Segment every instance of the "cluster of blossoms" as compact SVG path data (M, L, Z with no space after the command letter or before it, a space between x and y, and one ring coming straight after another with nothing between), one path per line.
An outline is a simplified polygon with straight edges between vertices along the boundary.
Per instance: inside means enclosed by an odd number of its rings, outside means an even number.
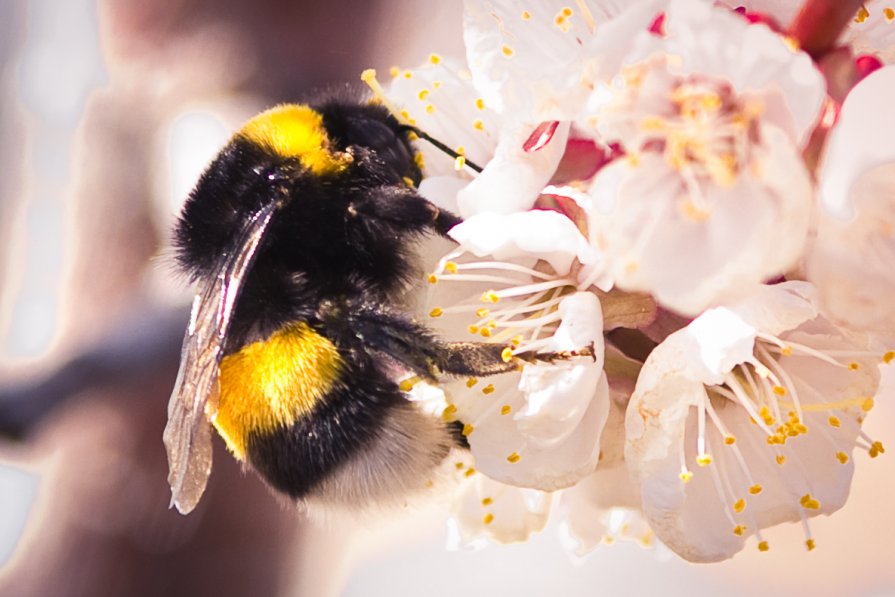
M439 416L461 422L471 453L453 465L464 482L452 522L465 542L522 540L543 527L551 510L562 516L578 551L585 551L607 537L658 540L689 561L715 561L731 557L752 538L762 552L770 548L761 530L785 521L802 522L807 549L816 547L808 519L839 510L848 496L856 450L876 458L885 448L860 429L878 394L881 371L895 356L895 268L895 66L895 11L879 2L856 3L847 21L810 15L831 2L768 1L644 0L515 1L465 0L466 65L435 56L417 70L393 70L391 85L378 93L402 119L457 150L456 160L420 141L421 195L465 217L450 233L457 244L429 274L430 324L448 338L504 343L513 355L594 348L595 358L523 364L518 374L456 381L437 391ZM805 39L821 32L818 27L834 27L829 44L803 52Z

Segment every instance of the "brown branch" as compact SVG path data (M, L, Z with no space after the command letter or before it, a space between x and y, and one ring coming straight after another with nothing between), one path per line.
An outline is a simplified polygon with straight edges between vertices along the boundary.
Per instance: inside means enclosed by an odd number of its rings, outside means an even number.
M797 40L802 50L818 60L835 47L835 44L841 33L863 5L863 0L806 0L800 11L791 24L787 34Z

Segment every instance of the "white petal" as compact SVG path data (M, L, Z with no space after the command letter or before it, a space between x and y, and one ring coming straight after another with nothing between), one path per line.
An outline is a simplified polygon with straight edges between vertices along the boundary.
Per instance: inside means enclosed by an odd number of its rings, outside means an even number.
M565 149L570 123L561 123L554 132L553 137L547 145L536 151L527 151L522 147L536 128L532 124L503 130L492 159L485 165L484 169L458 196L460 215L466 217L483 212L508 213L529 210L553 175Z
M395 103L408 121L439 141L454 149L461 148L470 161L479 165L485 165L493 154L497 141L498 118L494 112L481 104L478 92L473 86L470 76L454 61L447 59L437 59L413 70L400 71L391 81L388 92L389 99ZM460 176L468 182L469 178L466 172L460 173L456 172L454 159L425 140L418 140L415 144L416 149L422 154L425 174L429 177L447 175Z
M741 172L731 188L709 183L699 184L703 197L696 201L686 180L668 166L663 157L652 154L644 155L635 168L625 159L603 168L594 180L590 191L597 205L613 209L599 229L607 248L610 271L620 288L651 292L664 305L685 314L696 314L711 305L738 298L751 291L755 285L792 267L800 256L807 234L812 197L809 178L799 155L782 133L769 126L763 129L765 140L755 159L755 173Z
M575 259L585 263L593 263L596 258L593 250L572 222L565 216L556 212L543 210L534 210L505 215L490 213L483 213L469 217L450 231L450 236L460 244L462 248L479 257L491 256L500 261L507 261L517 258L533 261L539 259L547 261L559 276L567 275Z
M887 14L885 9L891 9L893 4L884 0L869 0L862 5L867 11L867 17L859 22L857 17L851 20L841 38L841 42L851 47L855 54L867 53L877 56L885 62L891 64L895 59L895 24Z
M419 194L440 208L445 209L453 213L458 213L457 196L460 191L470 182L466 179L450 175L443 175L441 176L435 176L425 177L421 182L418 189Z
M852 194L852 187L861 176L875 167L895 162L895 143L891 142L895 134L895 114L891 108L895 99L895 65L879 69L872 73L851 90L842 106L837 124L830 133L821 165L819 179L820 199L825 208L833 215L843 220L853 218L856 208Z
M588 404L578 423L563 441L545 446L520 430L512 414L525 407L522 394L515 390L503 393L495 381L496 392L484 399L491 408L482 408L483 397L477 397L478 403L457 398L458 416L463 420L474 420L475 430L467 437L476 460L476 468L494 479L513 485L551 491L573 485L597 468L600 438L609 410L609 393L605 375L601 375L594 387L580 389L585 395L582 401ZM477 410L486 412L476 419L469 419L469 414ZM508 405L513 410L508 414L501 414L501 405Z
M464 4L464 40L467 51L467 58L475 83L489 106L502 116L507 123L535 123L547 120L568 120L574 112L576 104L585 98L587 89L580 84L580 64L583 54L580 40L590 36L586 23L580 15L574 15L564 21L567 27L556 26L554 20L569 4L555 0L527 4L511 1L485 2L478 0L467 0Z
M673 0L669 3L666 31L669 38L665 51L681 57L680 73L693 73L728 80L738 92L760 98L765 108L764 118L778 126L801 146L806 142L818 118L825 99L825 85L823 77L807 54L792 49L783 38L762 24L750 24L741 17L702 0Z
M465 484L461 495L455 503L450 523L454 536L451 547L477 547L481 540L486 539L500 543L526 542L530 535L542 531L549 517L552 500L551 494L502 484L480 474L474 474Z
M880 328L889 333L895 331L895 305L890 297L895 289L895 273L891 267L895 254L895 148L891 140L895 134L895 116L890 108L895 96L895 67L889 66L872 73L851 91L843 104L839 119L830 136L820 170L819 181L820 198L825 210L820 216L817 236L808 259L808 276L820 287L824 307L838 320L865 329Z
M585 292L579 292L564 299L559 308L562 321L548 348L554 350L574 350L592 345L597 358L593 361L585 358L570 362L528 365L524 367L519 383L519 389L524 395L524 407L513 417L519 431L530 439L533 446L542 449L562 444L577 429L594 396L593 390L600 384L603 373L603 351L602 318L599 301L595 295ZM609 400L603 405L608 410Z

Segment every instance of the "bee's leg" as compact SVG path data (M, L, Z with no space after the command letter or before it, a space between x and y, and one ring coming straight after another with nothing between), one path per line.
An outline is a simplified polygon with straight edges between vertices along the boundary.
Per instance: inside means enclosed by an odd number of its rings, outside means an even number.
M422 232L430 230L444 236L454 226L462 221L460 217L439 207L417 194L415 190L408 187L387 186L370 193L363 201L355 206L356 213L375 220L385 221L402 228Z
M513 355L513 346L505 344L477 342L448 342L440 340L424 327L397 314L375 309L357 309L352 312L346 320L351 333L361 342L365 349L386 354L425 379L436 380L444 376L480 377L515 371L525 362L553 362L581 357L594 357L593 347L584 347L580 350L553 352L524 352Z

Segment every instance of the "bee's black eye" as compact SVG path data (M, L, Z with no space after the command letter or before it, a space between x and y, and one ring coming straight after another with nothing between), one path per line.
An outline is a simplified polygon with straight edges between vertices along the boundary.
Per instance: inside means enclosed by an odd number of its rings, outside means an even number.
M381 105L347 105L334 103L321 106L317 109L323 116L326 130L339 149L355 146L368 149L378 157L396 183L407 177L418 182L419 174L407 136L398 123Z

